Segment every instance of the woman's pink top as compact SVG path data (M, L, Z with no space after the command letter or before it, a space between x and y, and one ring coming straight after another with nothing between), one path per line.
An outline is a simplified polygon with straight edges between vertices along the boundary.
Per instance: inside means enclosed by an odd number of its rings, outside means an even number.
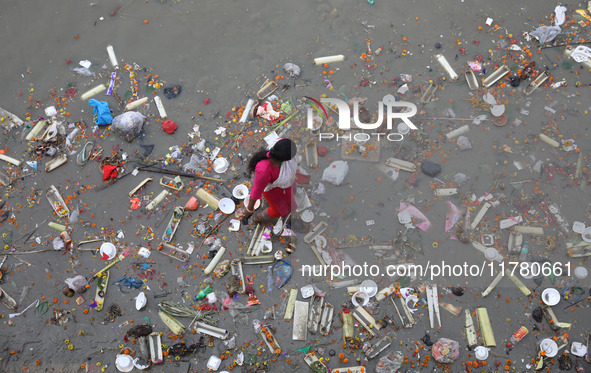
M266 159L258 162L255 168L255 174L253 186L249 197L255 200L261 199L264 191L267 185L273 182L279 177L280 169L273 165L270 160ZM270 190L266 193L266 197L269 201L280 214L282 217L286 216L297 208L294 196L295 186L295 180L294 183L291 187L284 189L277 187Z

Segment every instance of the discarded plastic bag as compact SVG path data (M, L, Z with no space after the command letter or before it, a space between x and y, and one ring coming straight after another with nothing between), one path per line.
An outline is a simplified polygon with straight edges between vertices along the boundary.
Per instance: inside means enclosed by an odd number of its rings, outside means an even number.
M73 290L78 293L82 293L86 291L88 283L87 279L83 276L82 275L78 275L76 276L71 278L67 278L65 281L69 288Z
M88 102L89 105L94 107L93 108L95 118L94 120L95 124L100 125L107 125L111 124L113 120L113 116L106 101L99 101L95 99L90 99Z
M459 356L459 343L453 340L442 338L432 345L432 354L435 360L440 363L449 364L453 363Z
M402 352L396 351L388 354L380 358L375 370L376 373L388 373L397 372L401 367L404 360L404 356Z
M561 29L559 26L541 26L537 28L537 29L530 33L530 35L536 38L540 43L540 44L544 44L551 41L560 33Z
M200 171L202 167L207 167L207 161L203 155L199 154L192 154L191 157L190 161L182 166L183 171L186 172L191 171L195 172Z
M571 58L573 58L576 62L580 63L588 61L591 59L591 48L588 47L583 45L580 45L575 48L571 54Z
M54 238L52 243L53 245L54 250L61 250L65 248L65 243L62 238L58 236Z
M407 212L413 217L421 221L421 223L417 224L416 223L416 227L426 232L430 227L431 223L424 214L417 209L417 208L406 202L400 201L400 207L398 212Z
M448 208L446 216L445 228L445 232L447 232L454 227L457 222L461 217L463 215L463 211L452 203L451 201L447 201Z
M130 143L134 141L140 133L143 127L145 117L141 113L133 111L128 111L114 118L112 122L112 126L114 131L125 140Z
M458 146L460 151L464 151L467 150L472 149L472 145L468 138L464 136L459 136L456 143L457 143Z
M349 167L347 161L333 161L323 172L322 179L320 180L329 182L335 185L341 185L344 179L348 173Z
M272 268L272 271L275 278L274 282L276 287L280 289L291 279L293 270L291 265L282 259L281 259L276 261Z

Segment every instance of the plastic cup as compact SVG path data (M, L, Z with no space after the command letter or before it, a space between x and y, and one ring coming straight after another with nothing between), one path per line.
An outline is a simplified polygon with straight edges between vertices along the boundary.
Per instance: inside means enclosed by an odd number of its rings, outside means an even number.
M116 256L116 252L117 252L116 248L112 243L108 242L104 242L100 247L99 251L102 257L102 259L106 260L110 260L114 258Z
M588 271L585 267L581 266L575 268L574 273L575 277L580 280L584 280L588 275Z
M131 356L127 355L117 355L117 357L115 363L117 369L121 372L129 372L134 369L134 364L133 359Z
M410 128L409 127L406 123L402 122L398 124L397 129L399 134L405 135L409 133L410 132Z
M487 260L492 261L496 259L498 255L498 251L494 248L490 247L485 250L485 258L486 256Z

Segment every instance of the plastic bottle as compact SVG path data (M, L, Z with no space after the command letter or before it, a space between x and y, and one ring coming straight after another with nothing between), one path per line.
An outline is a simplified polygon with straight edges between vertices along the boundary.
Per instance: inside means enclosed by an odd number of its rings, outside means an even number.
M529 332L529 331L525 326L521 326L510 338L510 343L513 345L522 340Z
M210 293L214 290L208 285L207 287L200 291L194 299L195 301L200 300L204 298Z
M525 241L520 252L519 259L520 261L524 261L527 259L529 251L527 246L528 242L526 241Z

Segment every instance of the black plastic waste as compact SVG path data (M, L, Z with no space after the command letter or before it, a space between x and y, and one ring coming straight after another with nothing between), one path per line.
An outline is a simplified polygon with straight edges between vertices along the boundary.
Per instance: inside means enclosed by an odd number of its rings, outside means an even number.
M168 99L176 98L182 91L182 87L179 85L173 85L175 86L165 87L163 91L165 97Z
M430 161L424 161L421 166L421 169L423 173L429 176L434 177L438 175L441 171L441 166L438 164L434 163Z

